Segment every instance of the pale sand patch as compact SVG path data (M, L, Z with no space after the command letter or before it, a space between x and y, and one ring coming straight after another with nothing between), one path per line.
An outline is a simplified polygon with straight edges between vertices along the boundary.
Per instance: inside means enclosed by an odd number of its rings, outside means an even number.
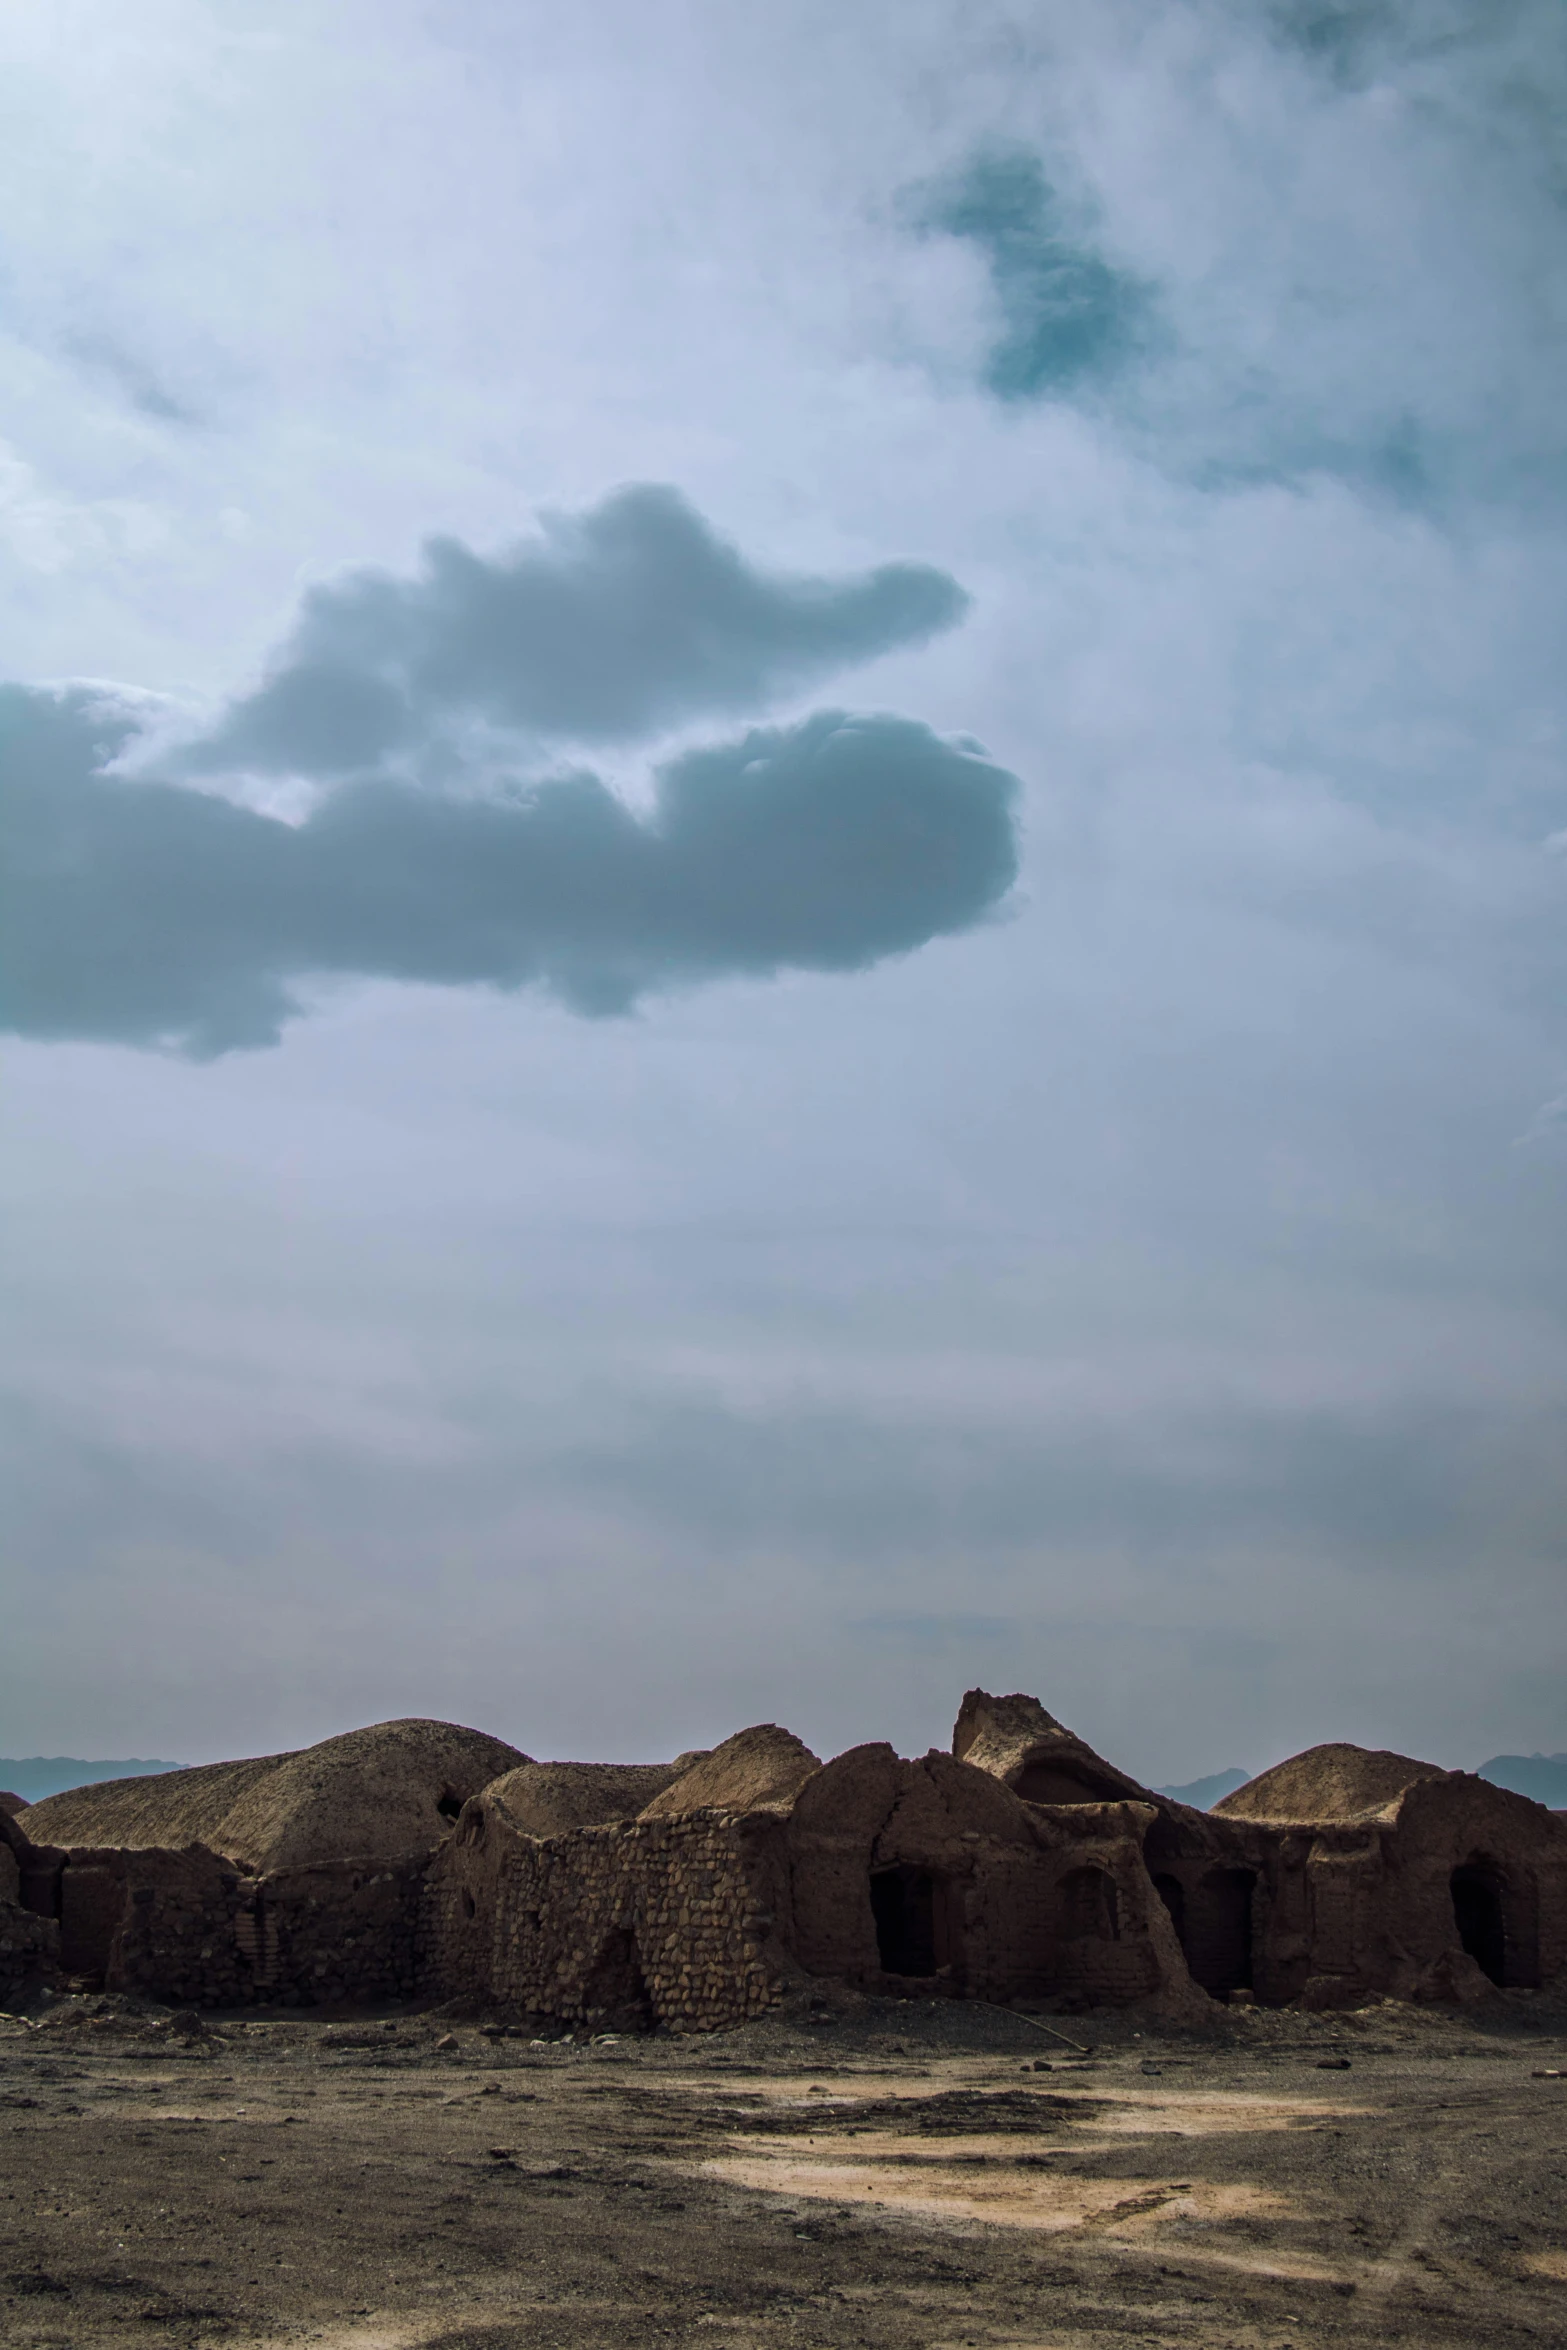
M1557 2281L1567 2282L1567 2250L1547 2250L1530 2256L1524 2265L1530 2272Z
M837 2130L819 2137L809 2133L784 2139L736 2133L729 2143L739 2152L766 2160L775 2156L830 2160L837 2158L858 2163L872 2161L900 2166L979 2167L994 2161L1050 2164L1071 2156L1076 2143L1052 2141L1032 2132L922 2134L916 2139L898 2131L865 2128L849 2135Z
M1251 2092L1195 2092L1187 2096L1147 2096L1107 2090L1098 2097L1104 2109L1080 2126L1099 2133L1208 2135L1246 2131L1279 2131L1309 2123L1368 2118L1376 2109L1362 2105L1313 2099L1292 2099Z
M1139 2232L1153 2218L1223 2219L1280 2215L1289 2208L1283 2197L1250 2185L1063 2178L1041 2169L988 2176L978 2165L837 2161L780 2150L776 2153L745 2152L713 2159L697 2166L699 2174L758 2191L845 2204L859 2204L1052 2232L1089 2228Z

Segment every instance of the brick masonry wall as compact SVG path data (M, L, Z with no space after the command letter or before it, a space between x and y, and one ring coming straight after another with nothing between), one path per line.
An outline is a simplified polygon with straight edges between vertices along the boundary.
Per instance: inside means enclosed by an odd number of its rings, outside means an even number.
M255 1998L304 2005L341 2001L369 2003L412 1996L418 1984L417 1946L424 1881L431 1854L420 1852L394 1863L344 1861L275 1872L247 1883L240 1932L248 1952Z
M767 2011L798 1978L778 1929L788 1887L782 1823L770 1817L712 1811L592 1828L541 1841L526 1837L481 1796L471 1803L430 1871L421 1944L421 1974L426 1991L486 2000L504 2009L599 2029L657 2024L680 2032L722 2028Z
M1064 1993L1095 2003L1127 2004L1186 1981L1185 1968L1168 1919L1142 1864L1141 1840L1148 1807L1113 1804L1019 1814L1020 1836L1006 1839L967 1829L939 1837L898 1835L896 1815L873 1839L862 1825L790 1824L792 1946L804 1968L875 1994L971 1997L999 2003ZM936 1977L900 1977L882 1969L870 1892L873 1872L900 1863L930 1871L943 1924Z
M62 1918L67 1966L102 1972L106 1987L182 2006L224 2006L244 2003L252 1988L235 1939L245 1881L230 1863L201 1845L181 1851L154 1849L71 1851L62 1882Z
M106 1988L196 2008L255 2004L310 2005L331 2001L370 2002L411 1995L416 1985L416 1941L427 1852L394 1863L344 1861L247 1878L221 1857L196 1845L180 1853L158 1849L75 1849L68 1853L58 1881L59 1924L51 1926L65 1972L101 1976Z

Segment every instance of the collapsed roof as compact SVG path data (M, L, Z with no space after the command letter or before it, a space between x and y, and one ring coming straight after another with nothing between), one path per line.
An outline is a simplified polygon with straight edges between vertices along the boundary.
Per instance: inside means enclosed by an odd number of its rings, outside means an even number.
M1135 1800L1167 1808L1167 1802L1112 1765L1050 1714L1037 1699L1022 1692L998 1698L980 1689L970 1689L962 1700L952 1740L952 1756L996 1777L1026 1802L1050 1806Z
M740 1731L695 1762L694 1766L659 1792L644 1806L641 1816L647 1819L673 1817L698 1810L715 1809L748 1812L789 1809L803 1786L822 1768L821 1760L795 1734L775 1724L761 1724Z
M694 1751L663 1764L602 1764L559 1762L527 1762L496 1780L484 1791L524 1833L541 1838L636 1818L647 1804L704 1758Z

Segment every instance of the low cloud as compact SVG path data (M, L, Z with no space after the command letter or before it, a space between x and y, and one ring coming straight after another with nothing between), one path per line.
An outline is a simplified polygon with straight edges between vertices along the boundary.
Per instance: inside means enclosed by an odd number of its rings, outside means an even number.
M311 592L289 640L258 690L235 703L213 734L181 755L186 772L288 772L318 777L352 774L419 747L435 731L468 721L583 743L630 741L699 715L753 713L781 692L948 629L963 616L969 599L944 571L913 563L891 563L842 582L761 572L724 542L673 489L642 485L625 488L584 515L547 518L536 540L496 561L452 539L431 539L414 579L361 569Z
M924 234L943 234L973 243L986 261L1000 314L1000 330L985 361L984 380L996 397L1009 401L1075 395L1126 365L1146 339L1153 316L1148 288L1067 233L1060 203L1037 158L1023 149L982 152L951 178L919 192L912 209L915 226Z
M4 936L4 1025L24 1035L171 1046L202 1055L270 1044L301 1007L297 984L320 974L550 991L585 1013L623 1012L650 990L736 975L855 970L981 920L1015 878L1014 779L978 752L906 719L825 714L680 756L658 770L650 811L639 816L585 771L482 797L448 797L382 778L343 786L296 826L191 787L105 772L136 734L133 717L91 691L51 694L16 686L0 689L0 915Z

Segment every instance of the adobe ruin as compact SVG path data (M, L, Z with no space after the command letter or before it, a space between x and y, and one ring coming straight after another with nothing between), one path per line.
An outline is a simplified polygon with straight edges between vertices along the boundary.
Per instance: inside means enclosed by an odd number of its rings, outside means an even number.
M579 2029L722 2029L790 2002L864 1993L1068 2006L1135 2006L1195 2021L1221 2000L1331 2007L1378 1996L1459 2002L1567 1984L1567 1819L1470 1775L1354 1747L1324 1746L1276 1766L1204 1814L1140 1786L1028 1697L967 1693L949 1751L910 1760L877 1743L822 1761L787 1730L764 1724L664 1765L538 1763L485 1734L431 1721L384 1724L290 1754L78 1789L0 1818L0 2000L43 1980L72 1978L194 2006L309 2005L421 1998Z

